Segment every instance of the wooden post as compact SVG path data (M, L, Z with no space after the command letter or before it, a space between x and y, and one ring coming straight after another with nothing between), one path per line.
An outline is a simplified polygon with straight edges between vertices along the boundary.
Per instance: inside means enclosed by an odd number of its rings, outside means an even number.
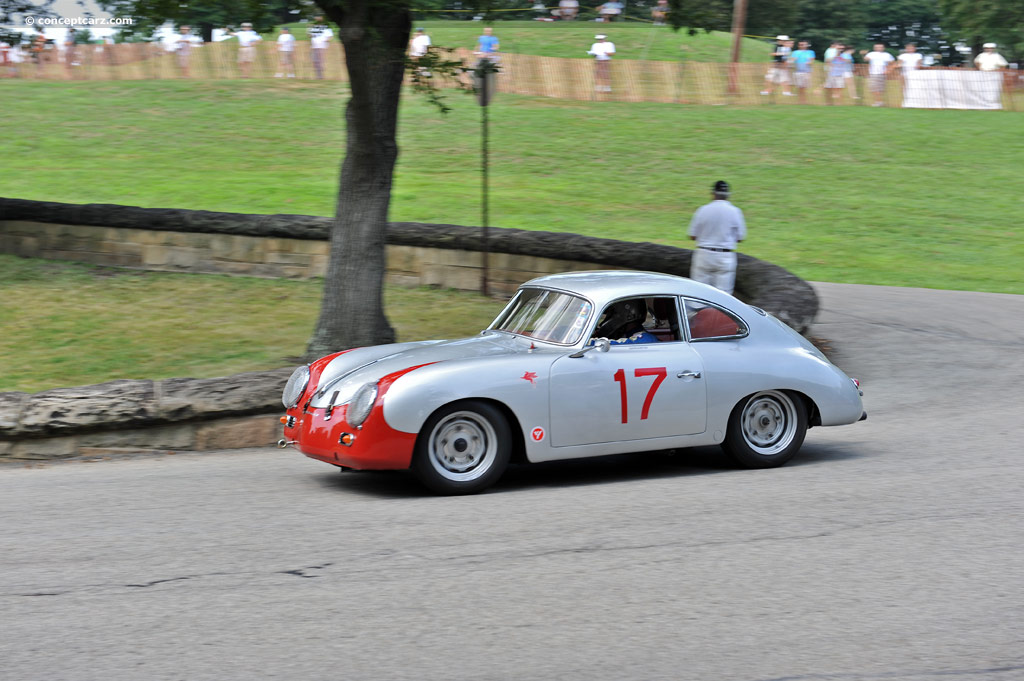
M733 39L730 60L729 85L729 94L738 94L739 90L738 83L738 64L741 53L741 43L743 36L747 11L747 0L734 0L734 8L732 26Z

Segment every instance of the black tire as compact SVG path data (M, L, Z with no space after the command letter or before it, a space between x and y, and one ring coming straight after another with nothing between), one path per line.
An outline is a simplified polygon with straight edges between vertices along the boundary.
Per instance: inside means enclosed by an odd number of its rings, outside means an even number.
M424 485L438 494L451 495L471 494L479 492L494 484L507 468L512 448L511 430L507 419L499 409L484 402L469 400L450 404L438 410L426 422L418 437L412 464L412 471Z
M769 468L781 466L790 460L802 446L807 429L808 417L805 403L799 396L782 391L762 391L743 399L733 410L730 417L725 438L721 446L737 463L748 468Z

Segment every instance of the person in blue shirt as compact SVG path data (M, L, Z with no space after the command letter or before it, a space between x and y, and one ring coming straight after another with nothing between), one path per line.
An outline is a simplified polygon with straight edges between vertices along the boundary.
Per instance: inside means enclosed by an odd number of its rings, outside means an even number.
M794 71L794 84L798 87L800 102L806 105L806 90L811 86L811 82L813 63L816 56L814 51L809 49L809 43L806 41L800 41L798 50L794 51L791 55Z
M826 104L838 104L846 84L846 75L848 71L852 71L852 55L847 52L845 45L839 43L837 47L837 53L829 65L824 87L832 95L826 94Z
M493 35L493 29L490 27L483 28L484 34L479 37L477 42L476 55L483 57L489 57L498 51L500 46L498 38Z

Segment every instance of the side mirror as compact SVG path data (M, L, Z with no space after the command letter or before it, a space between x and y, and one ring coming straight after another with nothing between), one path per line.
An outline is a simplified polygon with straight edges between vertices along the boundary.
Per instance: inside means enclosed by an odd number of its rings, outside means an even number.
M586 353L596 349L599 352L604 353L609 351L612 343L606 338L599 338L593 340L592 344L568 356L571 358L578 358L583 357Z

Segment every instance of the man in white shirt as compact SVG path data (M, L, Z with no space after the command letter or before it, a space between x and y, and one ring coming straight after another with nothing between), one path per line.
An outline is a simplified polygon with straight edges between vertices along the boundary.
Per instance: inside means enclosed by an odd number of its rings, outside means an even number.
M428 50L432 43L430 38L423 28L417 28L409 46L409 53L411 60L415 62L428 54ZM425 67L420 67L417 72L423 77L430 77L431 73Z
M575 20L579 10L579 0L559 0L559 18L563 20Z
M190 26L185 25L180 27L178 35L173 46L176 56L178 65L184 78L189 78L190 74L189 68L190 56L192 48L198 44L202 44L202 39L197 36L192 35Z
M295 78L293 54L295 45L295 38L287 27L281 28L281 33L277 40L278 60L278 71L274 77L281 78L286 73L289 78Z
M974 61L976 67L982 71L994 71L1007 68L1008 63L1000 54L996 52L996 43L985 43L983 47L983 52L978 55Z
M613 43L607 40L607 36L603 34L599 34L594 37L596 41L586 53L595 57L595 90L599 92L611 92L610 77L610 61L615 52L615 47Z
M872 106L879 107L884 106L884 98L887 72L895 59L891 54L884 50L884 44L874 44L873 51L862 55L869 66L869 88L873 94L875 100Z
M899 56L893 66L902 69L902 73L905 79L907 74L921 68L922 64L923 56L917 52L915 43L908 43L905 47L905 51Z
M263 39L259 34L252 30L252 23L246 22L242 23L242 31L229 33L239 40L238 62L242 78L246 78L250 77L253 62L255 59L255 45Z
M698 208L691 221L688 233L690 239L697 242L692 256L690 278L713 286L731 295L734 289L737 258L735 251L737 244L746 238L747 232L743 212L729 201L730 189L728 183L720 180L713 185L711 202Z
M323 16L319 15L315 17L314 22L307 31L311 44L311 55L314 68L317 79L323 79L323 70L324 58L334 34L332 30L324 21Z
M430 38L423 28L417 28L410 44L409 52L411 57L421 57L426 55L432 43Z
M765 76L765 89L761 91L760 95L771 95L775 84L781 84L784 96L792 96L789 71L792 52L792 42L787 35L778 35L776 41L776 46L771 56L772 60Z

